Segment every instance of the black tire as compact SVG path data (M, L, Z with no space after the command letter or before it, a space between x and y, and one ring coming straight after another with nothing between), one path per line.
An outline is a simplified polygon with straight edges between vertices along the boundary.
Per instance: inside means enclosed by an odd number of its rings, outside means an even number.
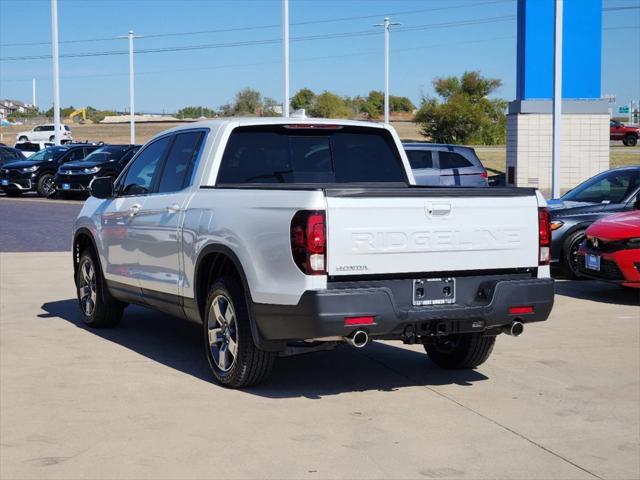
M22 137L19 137L18 141L28 141L28 137L24 136L20 136Z
M121 320L126 305L112 297L106 286L100 266L92 250L84 250L80 256L76 277L77 297L82 321L87 325L93 328L108 328L116 326Z
M204 341L207 358L212 371L217 380L224 386L230 388L243 388L255 385L265 380L271 372L275 357L273 353L261 350L255 345L252 335L250 321L244 291L233 277L224 277L217 280L211 288L207 300L203 324Z
M430 359L437 365L442 368L451 369L472 369L477 367L486 361L492 352L495 344L496 336L484 336L480 333L468 333L460 334L450 335L436 339L434 342L424 345L425 350Z
M576 280L581 278L577 268L577 252L580 244L584 240L585 234L585 230L578 230L570 235L564 240L561 255L561 267L564 275L570 279Z
M7 189L9 190L5 190L5 194L9 197L19 197L21 196L23 192L19 190L15 189Z
M623 140L623 144L626 146L630 146L632 147L636 145L638 140L638 139L636 136L632 135L627 135Z
M56 191L54 179L54 175L51 173L43 173L38 179L36 185L36 190L39 195L45 197L51 197L55 195Z

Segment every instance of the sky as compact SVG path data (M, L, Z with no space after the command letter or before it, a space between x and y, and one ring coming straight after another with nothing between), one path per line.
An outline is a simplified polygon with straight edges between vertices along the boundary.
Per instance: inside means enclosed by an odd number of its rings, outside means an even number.
M133 30L144 38L135 40L136 111L151 113L173 112L187 105L215 108L232 101L236 91L249 86L281 102L282 96L281 0L58 0L60 55L102 53L98 56L61 57L61 106L85 106L126 111L129 103L127 40L114 38ZM387 15L400 24L391 31L390 89L393 94L407 96L418 105L423 95L433 95L433 78L460 74L468 70L479 70L483 75L504 81L496 96L509 100L515 99L516 63L516 0L290 0L291 94L304 86L318 92L328 90L344 95L363 95L383 88L383 28L372 26ZM616 94L618 105L640 98L640 9L603 11L603 94ZM51 55L50 0L0 0L0 59ZM37 81L37 105L48 108L52 104L51 59L0 60L0 97L31 102L32 77ZM603 0L604 8L640 5L640 0ZM200 48L176 51L176 47L195 46ZM169 51L143 53L157 48Z

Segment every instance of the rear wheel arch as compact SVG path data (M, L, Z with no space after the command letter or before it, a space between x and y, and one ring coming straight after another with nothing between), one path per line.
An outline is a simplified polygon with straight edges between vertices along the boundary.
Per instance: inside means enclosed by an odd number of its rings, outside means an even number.
M251 292L243 266L236 254L227 246L216 244L212 244L203 248L197 259L194 272L194 297L200 318L204 321L206 304L210 289L218 279L225 277L235 278L243 289L254 342L260 349L271 351L281 350L285 346L278 342L270 342L263 339L256 324L254 317Z

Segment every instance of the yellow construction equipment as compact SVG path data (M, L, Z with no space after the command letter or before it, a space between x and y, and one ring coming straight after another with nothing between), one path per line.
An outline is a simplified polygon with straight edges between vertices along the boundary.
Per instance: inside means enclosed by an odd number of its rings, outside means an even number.
M80 123L82 123L86 122L87 118L86 113L86 108L79 108L70 113L68 117L69 121L72 122L74 121L74 117L81 114L82 120Z

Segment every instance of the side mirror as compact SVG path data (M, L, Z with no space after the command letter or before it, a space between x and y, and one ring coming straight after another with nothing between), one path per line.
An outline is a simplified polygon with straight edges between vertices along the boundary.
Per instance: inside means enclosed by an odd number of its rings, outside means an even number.
M639 193L636 198L633 205L634 209L639 210L640 210L640 193Z
M114 183L113 179L109 177L99 177L92 180L89 186L89 191L92 196L101 199L106 199L111 198L115 196Z

